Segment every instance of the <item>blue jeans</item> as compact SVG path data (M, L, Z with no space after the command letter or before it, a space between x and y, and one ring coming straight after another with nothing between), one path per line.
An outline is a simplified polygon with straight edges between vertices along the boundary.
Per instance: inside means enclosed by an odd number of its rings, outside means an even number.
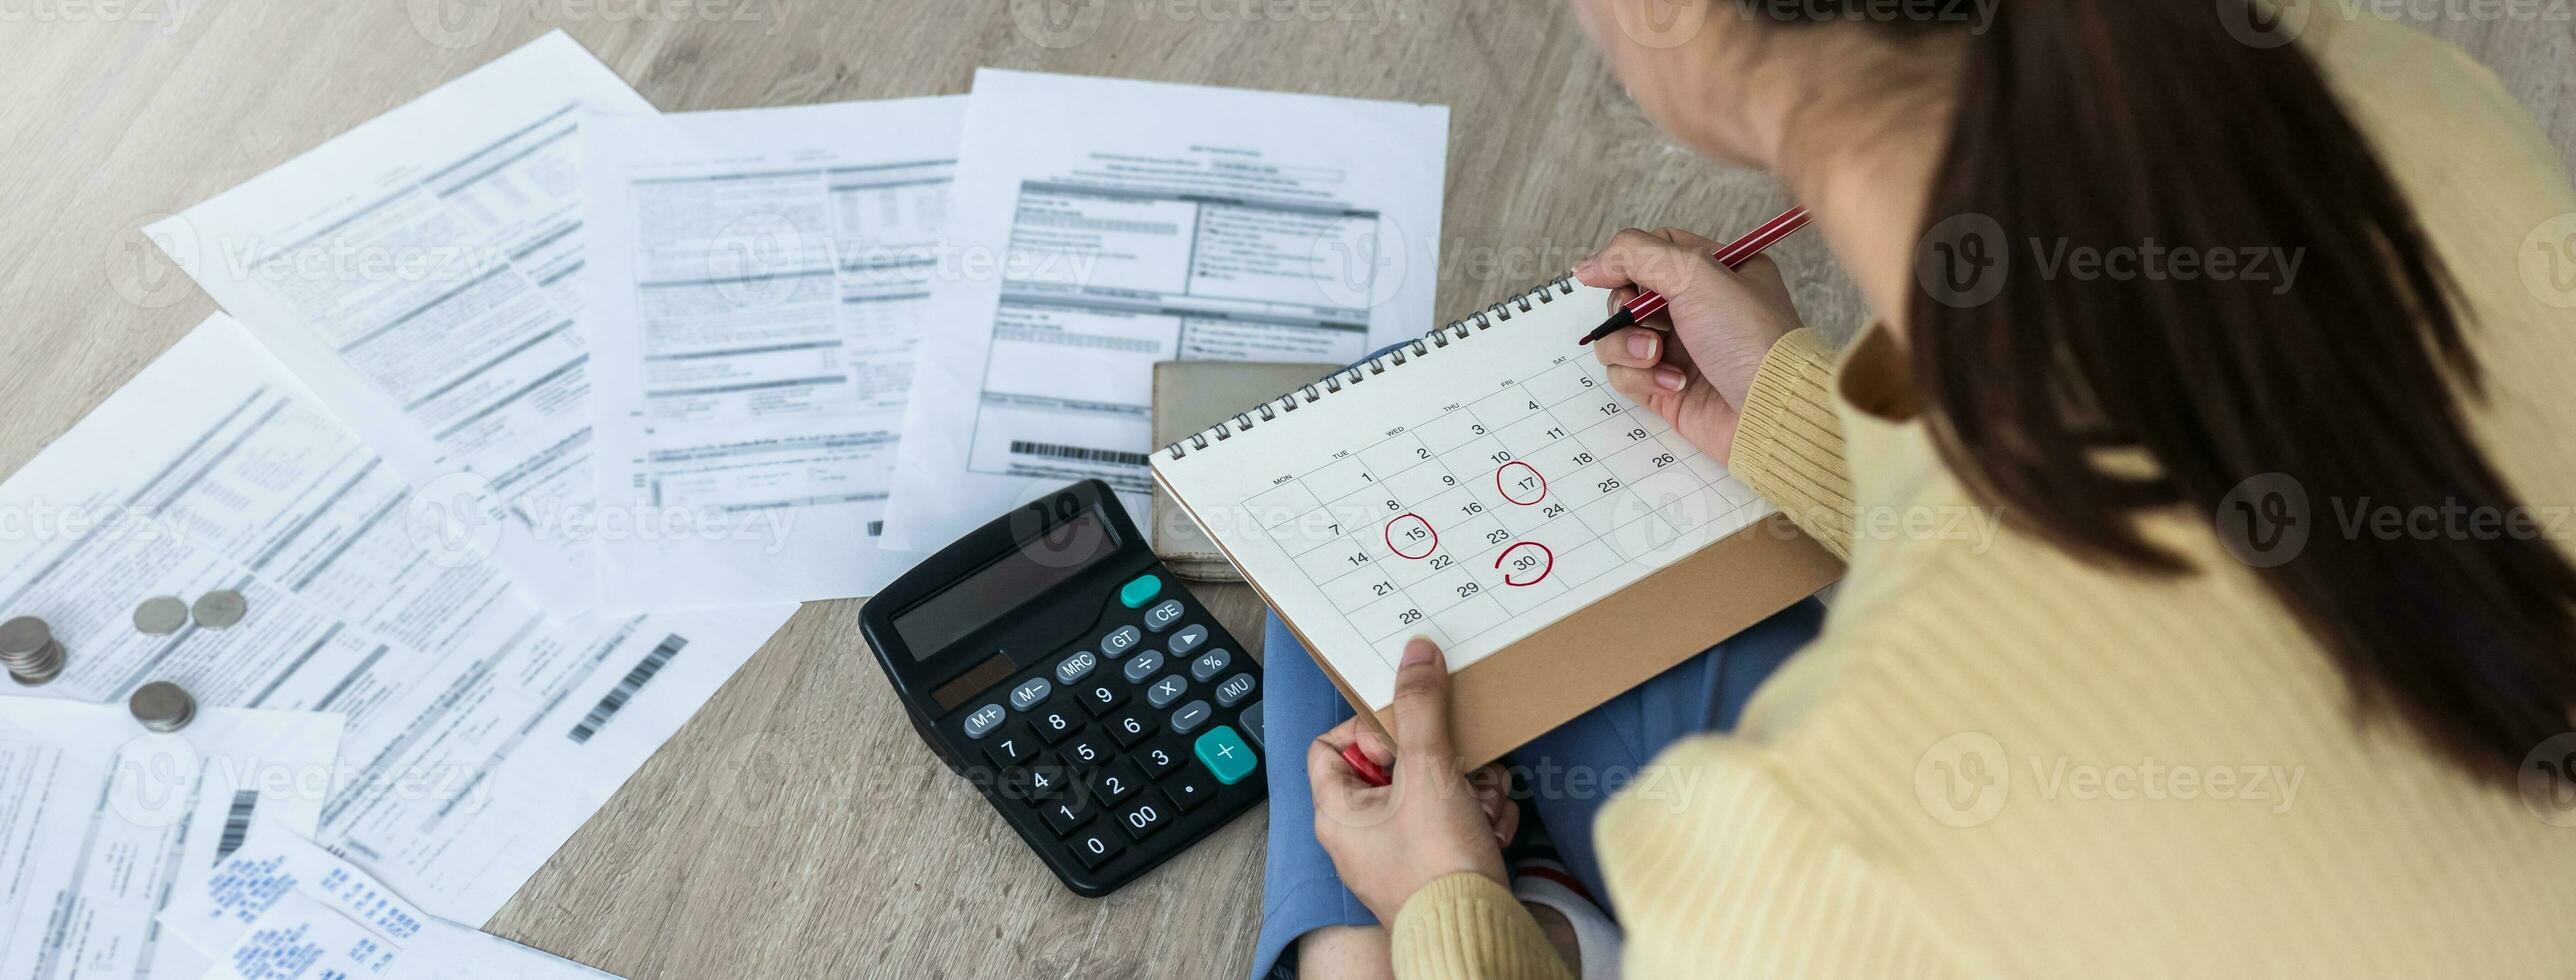
M1565 865L1597 896L1607 898L1591 835L1592 819L1611 795L1667 745L1693 734L1730 730L1761 681L1820 630L1824 607L1809 598L1540 737L1507 757L1506 763L1522 771L1532 793L1528 804L1547 829ZM1263 680L1270 811L1263 919L1251 976L1264 979L1289 944L1308 932L1335 925L1374 926L1375 918L1341 882L1312 829L1313 800L1305 766L1306 744L1354 713L1292 634L1273 616L1266 631Z

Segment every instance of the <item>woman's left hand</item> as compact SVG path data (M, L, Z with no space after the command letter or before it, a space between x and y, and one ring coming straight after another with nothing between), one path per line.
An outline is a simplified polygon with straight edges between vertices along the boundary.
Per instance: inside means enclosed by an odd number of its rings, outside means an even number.
M1399 669L1394 704L1396 739L1391 751L1384 738L1354 719L1318 738L1309 748L1308 770L1315 800L1315 829L1344 883L1385 924L1391 925L1407 899L1436 879L1462 872L1478 873L1508 887L1498 836L1517 823L1517 808L1491 790L1480 793L1460 772L1461 762L1451 746L1448 729L1448 672L1442 652L1427 638L1410 641ZM1392 785L1377 788L1364 781L1341 755L1344 747L1355 743L1380 766L1392 761Z

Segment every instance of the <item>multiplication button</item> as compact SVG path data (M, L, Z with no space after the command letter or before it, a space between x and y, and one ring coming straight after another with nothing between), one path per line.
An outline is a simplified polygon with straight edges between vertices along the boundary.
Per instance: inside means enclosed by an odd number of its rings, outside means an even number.
M1156 710L1168 707L1179 699L1187 691L1187 685L1180 676L1176 675L1167 675L1154 683L1146 692L1147 703Z

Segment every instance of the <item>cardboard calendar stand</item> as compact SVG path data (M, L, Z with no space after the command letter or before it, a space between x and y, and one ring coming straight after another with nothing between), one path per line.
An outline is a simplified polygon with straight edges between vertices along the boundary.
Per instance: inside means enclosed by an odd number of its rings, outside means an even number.
M1843 575L1843 563L1806 536L1785 515L1773 514L1453 674L1451 681L1452 744L1473 766L1487 763L1826 587ZM1362 701L1327 660L1315 659L1343 696L1380 730L1393 734L1392 716ZM1308 650L1314 647L1295 622L1282 621ZM1248 580L1267 605L1278 608L1257 580Z

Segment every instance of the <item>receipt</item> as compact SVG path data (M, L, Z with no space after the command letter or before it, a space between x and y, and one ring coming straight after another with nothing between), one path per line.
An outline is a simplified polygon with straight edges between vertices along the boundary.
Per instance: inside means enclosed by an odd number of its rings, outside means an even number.
M404 519L413 493L379 456L320 406L238 323L220 315L199 326L0 488L0 556L0 616L40 616L67 651L64 671L39 695L119 703L145 682L174 681L204 705L323 711L346 721L339 769L315 826L318 839L441 916L475 924L489 917L795 610L790 604L630 616L552 615L522 599L495 565ZM131 612L147 596L197 596L220 588L245 596L247 615L225 630L190 623L162 636L137 632Z
M0 848L1 976L46 980L99 975L151 978L196 977L209 965L203 952L164 940L153 919L174 897L202 890L217 863L241 847L256 820L288 831L313 828L328 794L343 723L336 715L206 708L180 733L151 733L122 706L26 697L0 697Z
M598 119L584 124L587 225L594 237L589 282L602 513L622 518L599 533L604 604L613 609L677 608L736 602L823 599L872 594L924 556L877 547L909 390L915 346L938 273L949 184L967 99L949 97Z
M887 517L887 538L898 547L931 551L1011 508L1077 479L1101 478L1117 489L1132 515L1143 516L1150 480L1152 364L1185 359L1344 363L1432 328L1448 113L1445 107L980 69L950 197L949 245L957 271L934 300L941 341L921 350ZM1274 392L1240 392L1247 407Z
M419 509L467 540L489 535L494 558L532 595L554 608L584 608L598 598L588 530L594 503L587 343L579 324L587 236L581 222L578 126L585 112L651 113L651 106L569 37L556 31L196 207L148 227L147 234L228 311L239 317L394 469L422 491Z
M213 959L208 980L284 980L377 977L399 980L503 977L600 979L608 974L438 918L407 901L357 867L276 823L257 822L243 843L196 887L179 894L161 915L161 921L184 945Z

